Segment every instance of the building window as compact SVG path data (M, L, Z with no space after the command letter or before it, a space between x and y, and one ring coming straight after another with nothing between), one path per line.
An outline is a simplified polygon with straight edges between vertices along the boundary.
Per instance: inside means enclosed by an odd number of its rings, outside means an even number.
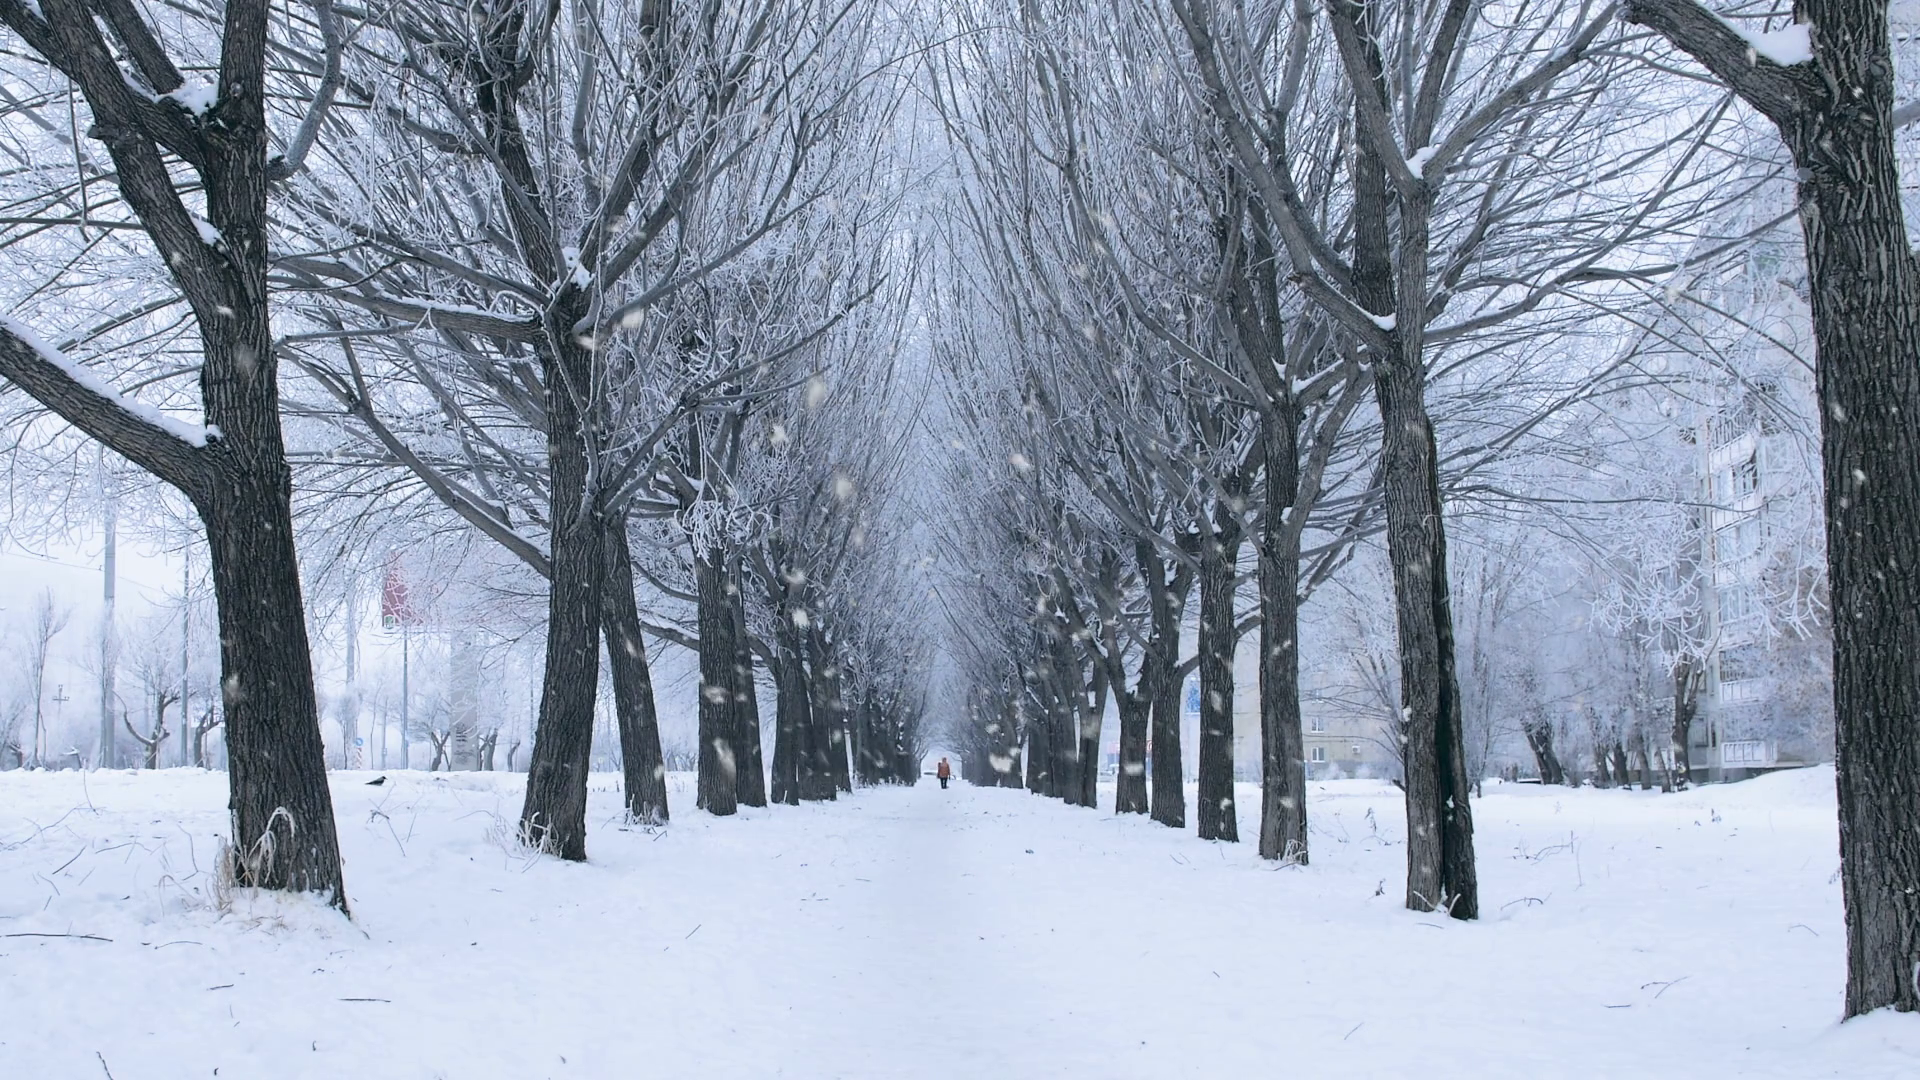
M1732 470L1731 485L1732 492L1736 497L1757 493L1759 486L1759 475L1756 451L1743 461L1735 465Z
M1326 730L1326 723L1324 717L1315 717L1309 720L1309 730L1314 733L1324 733Z
M1754 517L1748 517L1735 524L1720 529L1716 537L1716 558L1723 563L1736 563L1759 555L1763 548L1764 538L1760 521Z
M1317 763L1324 763L1326 760L1326 752L1324 747L1320 746L1311 747L1310 754L1310 761Z
M1719 655L1720 664L1719 677L1724 683L1764 677L1767 667L1767 655L1762 647L1751 643L1722 649Z
M1758 609L1753 590L1744 583L1721 587L1719 591L1719 616L1722 623L1731 623L1743 620L1757 613Z

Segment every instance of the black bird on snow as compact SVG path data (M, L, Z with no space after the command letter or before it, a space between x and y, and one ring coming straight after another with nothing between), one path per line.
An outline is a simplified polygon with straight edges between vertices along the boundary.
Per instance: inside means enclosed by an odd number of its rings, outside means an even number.
M387 777L383 775L373 780L367 782L367 786L378 786L382 785L386 782Z

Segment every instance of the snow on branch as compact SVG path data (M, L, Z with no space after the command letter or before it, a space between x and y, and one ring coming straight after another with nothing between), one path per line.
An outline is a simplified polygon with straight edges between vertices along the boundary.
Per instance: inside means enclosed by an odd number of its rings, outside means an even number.
M1768 33L1759 41L1695 0L1626 0L1623 10L1627 21L1653 29L1682 51L1690 55L1754 107L1778 123L1789 123L1802 99L1802 79L1806 77L1800 65L1811 58L1808 28L1803 25Z
M169 415L150 404L128 398L16 320L0 316L0 375L20 386L44 406L124 456L183 490L197 482L198 462L196 453L221 436L217 427L191 424Z
M203 426L187 423L160 411L153 405L126 397L100 379L88 369L37 337L29 328L10 318L0 316L0 329L22 341L46 362L58 368L81 386L106 400L108 404L136 419L159 428L168 434L196 448L204 448L210 439L217 439L220 433L216 425Z
M1812 61L1814 56L1809 24L1797 22L1781 28L1754 33L1722 17L1730 30L1741 38L1755 54L1783 67Z

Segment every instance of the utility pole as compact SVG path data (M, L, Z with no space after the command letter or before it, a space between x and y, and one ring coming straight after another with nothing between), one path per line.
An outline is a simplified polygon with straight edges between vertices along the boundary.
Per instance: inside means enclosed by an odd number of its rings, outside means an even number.
M347 624L346 645L346 682L342 705L342 716L343 768L358 769L363 767L359 729L359 700L357 694L358 638L359 622L359 595L350 572L347 587L346 620Z
M409 769L409 738L410 658L410 629L404 617L401 622L403 650L402 684L400 702L400 729L401 735L400 758L400 769Z
M192 719L190 695L191 561L191 533L183 534L182 555L182 621L180 702L182 722L182 737L180 741L180 766L194 765L191 732Z
M64 684L57 684L55 693L51 699L56 704L55 721L56 727L63 715L63 706L71 697L64 692ZM46 732L40 733L37 753L41 764L44 768L47 761Z
M103 447L97 450L97 465L103 516L103 611L100 641L100 739L97 767L107 769L115 768L116 726L114 722L115 676L117 653L115 639L117 492L107 470Z

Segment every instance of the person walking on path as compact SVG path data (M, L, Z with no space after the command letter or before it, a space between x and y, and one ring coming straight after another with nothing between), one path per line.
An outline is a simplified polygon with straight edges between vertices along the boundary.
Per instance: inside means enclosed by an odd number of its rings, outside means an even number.
M945 790L952 775L950 765L947 758L943 756L939 761L936 769L936 773L941 789Z

